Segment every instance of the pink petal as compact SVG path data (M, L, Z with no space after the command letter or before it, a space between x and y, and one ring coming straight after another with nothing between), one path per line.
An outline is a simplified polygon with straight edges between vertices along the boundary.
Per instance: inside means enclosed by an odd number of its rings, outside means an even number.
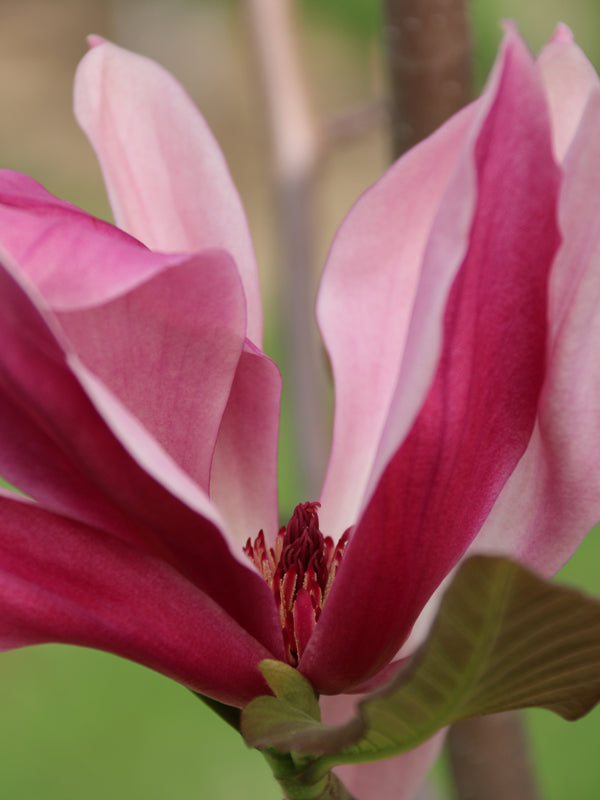
M384 760L370 763L344 765L334 770L356 800L413 800L424 780L427 772L439 754L445 737L444 730L421 745L399 756ZM332 725L342 724L350 718L359 699L354 695L340 695L331 697L322 697L319 702L322 712L323 721Z
M260 348L262 337L262 315L256 263L245 214L220 149L204 120L186 93L170 74L149 59L136 55L104 41L93 47L80 63L75 79L75 114L98 156L117 224L156 251L193 251L219 247L231 252L240 272L248 307L248 337Z
M196 690L231 704L242 705L265 689L256 664L270 653L236 623L223 609L163 561L112 536L51 513L21 500L1 495L0 500L0 649L7 649L50 641L76 644L106 650L146 665Z
M600 198L598 191L600 172L600 89L596 88L591 95L576 135L564 163L564 179L560 199L559 221L564 240L553 267L550 283L548 370L539 405L537 425L526 453L501 494L472 550L508 553L548 576L555 573L570 557L592 526L600 520L600 363L598 357L600 329Z
M0 475L51 510L109 532L167 561L194 583L273 653L282 653L282 638L272 596L264 580L233 558L220 531L224 529L217 512L203 492L186 476L141 426L71 354L66 354L43 316L9 270L0 267L0 334L5 345L0 353ZM110 430L74 376L73 369L112 426Z
M565 23L559 22L556 27L550 41L553 42L558 42L573 43L573 35L571 30Z
M42 295L47 305L55 311L70 311L105 303L130 291L182 257L171 257L151 252L142 244L113 226L89 215L67 202L55 197L30 177L10 170L0 170L0 232L3 250L11 255Z
M317 626L299 667L320 692L342 692L377 672L394 656L430 595L478 533L495 500L524 451L532 431L544 370L547 276L558 242L555 218L559 174L553 159L543 89L525 46L511 33L504 45L494 97L485 119L478 123L476 140L467 139L462 170L476 169L478 188L456 184L444 199L438 219L444 230L446 205L476 205L465 258L448 297L443 322L443 348L432 387L410 433L389 462L352 537ZM421 321L416 328L411 358L416 358L420 342L429 358L432 335ZM426 257L424 273L444 266L443 250L434 248ZM397 409L393 403L387 434L397 425ZM439 297L433 293L435 326Z
M438 209L474 118L475 108L471 107L455 117L396 163L381 179L360 198L340 228L329 255L320 286L317 310L320 328L332 363L335 387L335 408L332 452L322 494L320 515L323 530L329 535L338 536L356 519L373 465L396 385L404 352L416 294L420 290L422 261L432 235L436 235ZM451 221L453 236L444 236L444 267L452 277L464 256L470 220L470 208ZM405 387L412 393L416 413L427 391L427 380ZM423 373L435 368L437 349L421 354ZM449 282L438 278L441 289Z
M595 70L579 47L572 43L570 32L563 26L557 30L554 38L542 51L538 59L538 66L546 89L552 122L554 149L557 160L562 161L577 130L590 95L598 90L600 83Z
M235 376L233 385L221 424L212 462L210 485L211 499L221 511L229 529L235 535L241 549L249 537L254 538L261 529L273 537L278 529L277 466L277 449L279 429L279 405L281 389L281 378L277 366L249 342L246 342Z
M51 309L55 311L79 358L99 377L193 479L208 492L210 468L217 435L244 342L245 328L245 304L236 268L227 252L207 250L194 256L159 256L115 229L58 200L24 175L0 173L0 234L3 244L38 288Z
M223 251L205 251L168 267L158 275L129 293L101 306L57 315L59 320L80 359L136 417L169 455L208 493L210 468L219 429L243 347L245 320L245 309L237 272L227 253Z

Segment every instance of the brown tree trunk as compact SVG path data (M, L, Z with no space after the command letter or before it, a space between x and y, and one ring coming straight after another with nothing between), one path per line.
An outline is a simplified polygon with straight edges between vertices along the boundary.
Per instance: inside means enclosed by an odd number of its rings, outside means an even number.
M471 48L467 6L465 0L384 0L384 36L386 44L390 80L392 127L394 155L398 156L426 136L471 99Z

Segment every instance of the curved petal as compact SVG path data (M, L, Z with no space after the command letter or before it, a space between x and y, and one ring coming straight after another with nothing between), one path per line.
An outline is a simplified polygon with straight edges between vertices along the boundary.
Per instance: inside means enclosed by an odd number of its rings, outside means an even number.
M45 642L61 642L103 649L146 665L194 689L229 704L242 705L266 690L257 667L259 661L271 655L214 602L163 561L114 537L2 493L0 497L0 649L7 649Z
M355 800L415 800L417 793L425 778L427 772L439 754L445 737L445 731L441 731L422 745L401 755L386 760L369 763L345 765L334 769ZM347 721L352 714L356 705L361 698L354 695L339 695L330 697L322 697L319 701L324 723L337 726Z
M196 255L168 256L153 253L131 238L56 199L35 182L15 173L0 173L0 239L55 312L80 359L94 372L141 422L183 469L207 492L210 468L217 435L243 345L246 325L245 303L236 267L227 252L206 250Z
M600 88L591 97L564 164L564 178L561 192L559 220L564 239L551 274L549 316L548 369L539 407L537 424L527 451L497 501L484 527L472 546L473 551L506 553L546 575L551 576L568 560L587 533L600 519L600 416L598 408L600 393L600 365L598 357L600 334L600 199L598 192L600 173Z
M210 480L210 497L220 511L242 549L249 537L255 537L261 529L274 536L278 529L277 456L281 378L278 368L271 360L247 341L235 374L233 385L221 424L213 459Z
M552 123L554 150L557 160L562 162L581 121L582 115L590 95L599 89L600 81L592 65L578 46L573 43L571 32L564 26L559 26L553 40L541 51L537 62L546 90Z
M342 224L331 248L320 285L317 308L320 329L331 360L335 389L335 407L332 451L321 497L321 521L323 530L336 537L355 521L371 472L397 381L420 278L423 257L435 223L438 209L477 109L473 105L453 118L435 133L404 156L372 187L359 199ZM467 233L464 220L454 219L455 234L445 240L444 265L450 273L456 269L464 255ZM423 402L427 384L415 386L415 406ZM438 355L434 350L431 354L432 365Z
M464 154L464 170L477 168L476 208L470 232L467 254L451 289L443 319L443 348L433 383L410 433L389 462L353 534L318 623L299 666L318 691L340 692L376 673L393 657L431 594L479 531L495 500L526 447L532 430L543 376L546 332L546 298L548 274L559 241L555 218L559 174L551 153L551 137L542 87L524 44L511 34L504 45L496 95L474 143L469 141ZM444 201L452 205L466 202L460 193L447 194ZM434 264L427 261L424 272Z
M46 304L56 312L77 310L107 302L126 293L160 272L169 262L168 257L150 251L138 241L108 223L93 217L69 203L54 196L31 177L3 168L0 172L0 239L3 251L9 253L15 262L19 264L44 298Z
M262 340L262 315L255 257L244 211L221 151L205 121L183 89L168 72L152 61L99 39L79 65L75 81L75 114L99 159L117 224L156 251L198 251L207 248L223 248L232 254L240 272L248 307L248 337L260 348Z
M206 251L169 266L158 275L129 293L101 306L57 315L79 358L137 418L178 464L207 492L214 448L244 342L245 309L237 272L228 254L223 251Z
M132 416L115 400L97 378L92 377L72 354L68 356L38 307L16 278L6 258L0 270L0 333L4 346L0 352L0 475L51 510L111 532L167 561L206 593L273 653L284 654L273 597L264 580L233 558L220 531L227 530L206 495L186 476ZM103 411L111 430L97 411ZM233 551L241 561L244 554Z

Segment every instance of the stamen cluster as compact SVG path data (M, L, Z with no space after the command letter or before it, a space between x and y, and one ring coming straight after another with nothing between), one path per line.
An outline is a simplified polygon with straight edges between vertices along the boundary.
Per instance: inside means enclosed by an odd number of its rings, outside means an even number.
M317 510L321 505L316 502L307 502L296 507L288 524L279 530L274 547L268 549L262 529L253 543L249 538L243 550L257 567L272 590L279 609L281 625L289 663L296 666L319 618L337 569L341 561L348 539L348 530L335 545L331 537L325 537L320 530Z

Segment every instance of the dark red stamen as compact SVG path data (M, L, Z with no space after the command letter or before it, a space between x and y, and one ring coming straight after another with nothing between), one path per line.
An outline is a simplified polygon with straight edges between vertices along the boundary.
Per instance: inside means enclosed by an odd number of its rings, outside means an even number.
M263 531L260 531L254 543L249 538L244 550L260 571L272 590L279 609L282 629L290 663L296 666L313 629L319 617L348 540L347 530L336 545L330 537L325 537L320 530L317 510L321 504L314 502L307 502L296 507L288 525L279 529L274 548L267 548Z

